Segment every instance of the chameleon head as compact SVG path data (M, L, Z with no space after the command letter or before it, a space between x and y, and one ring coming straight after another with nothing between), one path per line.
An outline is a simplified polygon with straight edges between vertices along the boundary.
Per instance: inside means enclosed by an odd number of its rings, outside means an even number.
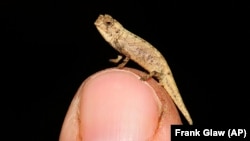
M123 28L121 24L110 16L111 15L104 14L106 15L99 15L99 16L95 22L96 23L94 23L96 27L100 33L104 38L107 42L111 43L120 36L122 32L121 31Z

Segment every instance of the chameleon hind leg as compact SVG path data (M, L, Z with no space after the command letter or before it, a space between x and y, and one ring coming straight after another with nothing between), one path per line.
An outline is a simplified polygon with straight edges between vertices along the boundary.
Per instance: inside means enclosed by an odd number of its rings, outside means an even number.
M145 81L153 77L156 77L158 79L161 74L162 73L155 71L150 72L149 74L142 77L141 76L141 80Z

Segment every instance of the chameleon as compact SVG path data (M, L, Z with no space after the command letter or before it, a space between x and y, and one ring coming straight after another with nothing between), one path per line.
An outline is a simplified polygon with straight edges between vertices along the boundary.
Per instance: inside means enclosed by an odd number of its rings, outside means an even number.
M122 62L118 65L118 69L124 67L130 59L131 59L150 73L146 76L141 78L142 80L146 80L151 77L155 77L168 93L173 101L190 125L194 124L187 109L183 101L169 66L165 58L155 47L145 40L129 31L122 26L118 21L107 14L103 15L99 15L99 16L94 23L97 29L105 40L116 50L120 53L125 56ZM119 54L117 59L111 59L110 61L117 63L123 58Z

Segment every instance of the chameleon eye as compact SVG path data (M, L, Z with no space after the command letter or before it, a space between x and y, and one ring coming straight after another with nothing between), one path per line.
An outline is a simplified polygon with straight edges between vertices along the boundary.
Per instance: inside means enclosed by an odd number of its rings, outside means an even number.
M107 21L105 22L106 26L110 26L112 23L109 21Z

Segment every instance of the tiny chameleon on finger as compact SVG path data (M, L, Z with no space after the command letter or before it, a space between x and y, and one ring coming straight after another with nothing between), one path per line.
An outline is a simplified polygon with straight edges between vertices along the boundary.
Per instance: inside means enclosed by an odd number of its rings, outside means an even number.
M127 62L131 59L142 67L149 72L148 76L141 79L145 80L153 76L157 78L159 82L165 89L169 94L172 99L178 108L191 126L193 122L180 94L169 66L168 66L167 62L161 53L153 46L149 43L143 39L127 30L116 20L109 15L105 14L106 15L100 15L94 23L97 29L106 41L116 50L125 56L122 63L118 65L119 69L125 66ZM113 59L110 61L118 63L122 58L119 54L117 59Z

